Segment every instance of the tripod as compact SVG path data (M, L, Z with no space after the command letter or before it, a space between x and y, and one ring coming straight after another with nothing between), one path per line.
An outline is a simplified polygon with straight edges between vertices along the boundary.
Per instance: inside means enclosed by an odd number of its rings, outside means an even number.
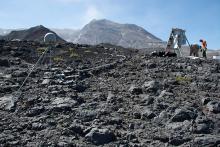
M170 37L169 37L166 49L166 52L172 52L176 53L178 57L182 57L183 56L181 47L186 44L187 41L188 44L190 48L192 46L190 45L188 40L185 34L186 31L182 29L174 28L173 28L171 32Z

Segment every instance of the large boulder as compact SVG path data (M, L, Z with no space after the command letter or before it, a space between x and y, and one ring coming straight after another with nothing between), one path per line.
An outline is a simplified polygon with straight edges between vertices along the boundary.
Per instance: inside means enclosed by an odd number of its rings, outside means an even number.
M9 110L9 111L14 109L15 105L15 102L13 98L13 95L6 95L0 98L0 109L3 110Z
M203 117L197 117L196 122L195 120L196 124L195 127L194 132L198 134L207 134L211 132L214 127L214 125L213 121L207 118Z
M200 146L213 147L217 147L220 143L220 136L210 135L205 135L207 136L203 136L197 137L194 139L193 146Z
M0 59L0 66L9 67L10 67L10 64L8 60L6 59Z
M185 120L189 120L194 119L196 118L198 114L192 109L184 108L180 108L182 109L177 109L175 110L175 114L174 114L172 118L171 116L171 121L174 122L183 122Z
M220 102L215 101L211 101L209 102L208 102L206 106L207 108L210 112L219 113L220 111Z

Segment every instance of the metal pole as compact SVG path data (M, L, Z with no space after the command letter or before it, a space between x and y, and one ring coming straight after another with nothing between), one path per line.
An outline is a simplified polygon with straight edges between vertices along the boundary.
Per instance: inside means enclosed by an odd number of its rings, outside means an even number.
M185 37L187 42L191 50L191 46L186 36Z
M39 63L43 58L45 54L48 50L48 47L39 58L38 60L32 68L27 76L19 88L15 93L16 97L18 93L19 92L26 82L28 78L37 66ZM20 96L20 94L19 94L17 98L21 97ZM14 98L14 100L15 100L15 99Z

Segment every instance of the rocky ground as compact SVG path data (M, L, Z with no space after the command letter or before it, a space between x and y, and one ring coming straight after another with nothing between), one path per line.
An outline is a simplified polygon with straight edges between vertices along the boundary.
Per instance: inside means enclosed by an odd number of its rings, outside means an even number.
M106 45L92 46L72 44L61 44L54 47L52 53L52 64L50 67L48 54L30 76L20 91L17 91L20 86L39 57L49 45L32 42L8 42L0 41L0 142L0 146L118 146L122 147L131 146L183 146L220 146L220 64L215 61L211 60L180 58L166 58L152 57L146 54L139 53L135 50L125 49Z

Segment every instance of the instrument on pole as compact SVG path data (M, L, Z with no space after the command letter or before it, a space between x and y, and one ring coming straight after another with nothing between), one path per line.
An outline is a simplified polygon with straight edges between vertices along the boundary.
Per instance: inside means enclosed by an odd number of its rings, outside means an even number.
M190 47L190 45L185 34L186 31L182 29L176 28L172 28L172 30L169 38L168 41L166 49L166 53L172 52L177 54L177 57L181 57L183 56L181 47L187 43L188 43Z

